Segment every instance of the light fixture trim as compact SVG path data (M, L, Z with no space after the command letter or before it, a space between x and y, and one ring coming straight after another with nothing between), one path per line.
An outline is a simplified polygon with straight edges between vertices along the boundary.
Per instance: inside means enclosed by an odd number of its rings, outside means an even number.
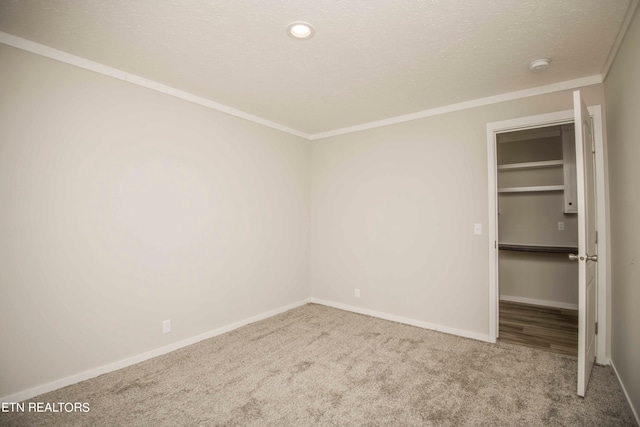
M312 25L306 22L300 21L290 23L287 27L287 34L291 37L295 39L302 40L311 38L315 34L315 30Z
M540 58L530 62L529 67L529 68L532 72L536 72L546 70L550 65L551 60L548 58Z

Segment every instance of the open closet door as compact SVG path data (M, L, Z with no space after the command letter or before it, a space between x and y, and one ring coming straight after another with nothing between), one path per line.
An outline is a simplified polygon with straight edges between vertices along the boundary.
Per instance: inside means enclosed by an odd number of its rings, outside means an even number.
M578 379L577 394L584 397L587 388L592 368L595 361L596 341L596 305L597 283L596 225L594 147L593 132L591 118L579 91L574 91L574 98L576 161L576 168L577 178L576 182L578 225L578 255L569 255L570 259L575 260L579 263L578 272L579 281L578 302L579 310L578 333Z

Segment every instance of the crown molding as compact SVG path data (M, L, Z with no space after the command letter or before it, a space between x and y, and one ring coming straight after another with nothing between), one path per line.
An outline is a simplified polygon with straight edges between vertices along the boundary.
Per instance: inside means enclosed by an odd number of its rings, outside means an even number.
M272 128L286 133L310 140L310 135L291 128L245 112L214 101L161 83L102 64L22 38L0 31L0 42L13 47L51 59L117 79L178 98L196 104L227 114Z
M476 99L425 110L409 114L319 133L309 134L245 112L197 95L136 75L25 39L0 31L0 43L107 76L175 97L190 102L296 136L309 140L320 140L335 136L372 129L438 115L519 99L602 83L603 75L599 74L537 87ZM636 5L639 0L633 0Z
M632 0L628 8L614 44L611 50L603 68L601 74L603 76L603 80L605 80L608 74L617 54L626 34L632 20L637 9L639 1L637 0Z
M317 140L350 133L396 124L419 119L493 104L561 91L574 89L595 84L603 83L602 76L600 74L556 83L548 85L535 87L477 99L449 105L421 111L409 114L330 131L311 135L309 139Z

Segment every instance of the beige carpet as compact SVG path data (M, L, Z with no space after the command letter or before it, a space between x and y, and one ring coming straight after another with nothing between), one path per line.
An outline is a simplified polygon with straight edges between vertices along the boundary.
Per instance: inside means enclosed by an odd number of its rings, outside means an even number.
M576 395L576 358L508 344L488 344L316 305L310 304L143 363L37 397L33 402L89 402L89 413L0 413L0 425L161 426L165 425L284 426L332 425L403 426L479 426L533 426L542 425L587 426L634 425L633 418L616 378L609 367L595 367L587 395L584 399Z

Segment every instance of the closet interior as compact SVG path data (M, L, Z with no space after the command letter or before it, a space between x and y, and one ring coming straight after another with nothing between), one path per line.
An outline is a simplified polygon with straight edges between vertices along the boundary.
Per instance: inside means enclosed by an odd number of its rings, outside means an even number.
M542 348L565 354L577 355L578 264L568 259L568 254L577 253L578 235L576 200L576 184L574 124L565 124L498 134L497 142L498 202L498 265L500 304L499 340Z

